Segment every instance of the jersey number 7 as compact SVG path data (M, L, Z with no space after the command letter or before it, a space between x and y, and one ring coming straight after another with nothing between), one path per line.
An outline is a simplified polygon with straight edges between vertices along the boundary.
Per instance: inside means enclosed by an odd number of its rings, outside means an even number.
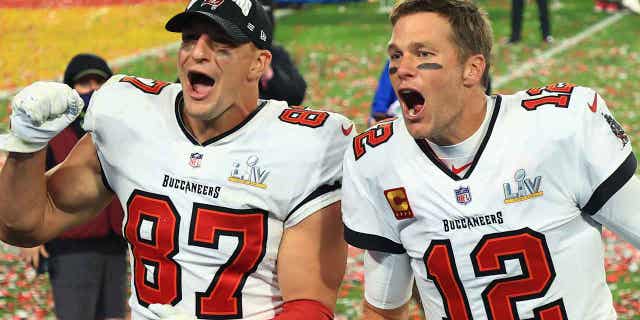
M516 302L544 297L556 275L544 235L528 228L524 228L519 230L490 234L484 236L475 247L470 256L476 277L481 277L506 274L505 261L513 259L519 260L522 271L521 275L513 277L493 280L482 293L482 297L488 319L501 320L520 320L517 313ZM424 255L423 259L427 269L427 277L434 282L443 299L447 320L473 320L468 301L458 273L450 240L443 240L433 240ZM533 310L535 320L564 320L568 319L562 298L538 307Z
M230 236L238 238L238 244L226 263L219 267L205 292L196 292L196 317L207 319L229 319L242 318L242 289L248 276L255 271L265 254L267 234L267 212L259 209L238 210L194 203L187 244L211 250L218 250L220 236ZM181 267L173 258L178 252L180 217L170 198L166 196L135 190L127 202L128 216L125 228L125 235L131 246L134 259L133 280L138 303L146 308L150 304L155 303L176 305L182 298Z

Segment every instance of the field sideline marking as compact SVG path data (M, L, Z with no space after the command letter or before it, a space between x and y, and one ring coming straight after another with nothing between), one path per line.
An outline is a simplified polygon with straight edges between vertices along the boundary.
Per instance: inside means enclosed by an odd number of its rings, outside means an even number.
M618 21L623 17L628 14L628 11L623 11L610 16L594 25L586 29L572 37L561 41L560 44L544 52L537 57L528 59L527 62L507 75L498 77L493 82L492 87L497 89L509 82L513 80L521 77L527 72L533 68L541 64L550 58L571 48L582 41L612 24Z

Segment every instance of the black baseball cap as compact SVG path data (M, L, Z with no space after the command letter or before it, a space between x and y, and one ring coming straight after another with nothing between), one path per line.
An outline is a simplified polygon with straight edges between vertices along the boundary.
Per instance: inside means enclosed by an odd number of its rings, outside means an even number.
M74 56L68 64L64 73L64 83L72 87L73 87L76 81L87 75L97 75L107 80L114 74L104 59L93 54L84 53Z
M185 11L176 15L168 21L165 27L168 31L175 32L181 32L186 22L193 16L201 16L209 19L220 26L234 42L239 43L253 42L259 49L270 49L272 40L273 28L268 16L260 3L256 0L191 0Z

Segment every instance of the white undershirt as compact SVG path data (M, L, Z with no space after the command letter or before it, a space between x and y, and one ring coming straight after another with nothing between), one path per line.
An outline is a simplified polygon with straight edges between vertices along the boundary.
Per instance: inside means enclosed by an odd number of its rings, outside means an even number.
M449 168L454 173L462 177L472 165L472 162L481 143L486 134L494 108L495 99L492 97L487 97L486 110L484 119L481 125L475 133L468 138L458 144L447 146L440 146L428 140L426 140L430 147L445 166Z

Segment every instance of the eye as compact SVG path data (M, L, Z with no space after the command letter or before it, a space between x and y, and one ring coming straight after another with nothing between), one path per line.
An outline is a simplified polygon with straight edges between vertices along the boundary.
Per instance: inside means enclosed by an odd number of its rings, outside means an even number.
M215 50L218 55L223 56L229 56L231 53L231 48L227 47L219 47Z
M193 33L183 33L182 36L182 41L185 42L189 42L197 40L198 36L197 34Z
M430 52L421 50L419 51L418 52L418 57L420 57L424 58L434 55Z
M400 52L396 51L392 52L390 52L389 55L390 60L396 60L402 57L402 54Z

